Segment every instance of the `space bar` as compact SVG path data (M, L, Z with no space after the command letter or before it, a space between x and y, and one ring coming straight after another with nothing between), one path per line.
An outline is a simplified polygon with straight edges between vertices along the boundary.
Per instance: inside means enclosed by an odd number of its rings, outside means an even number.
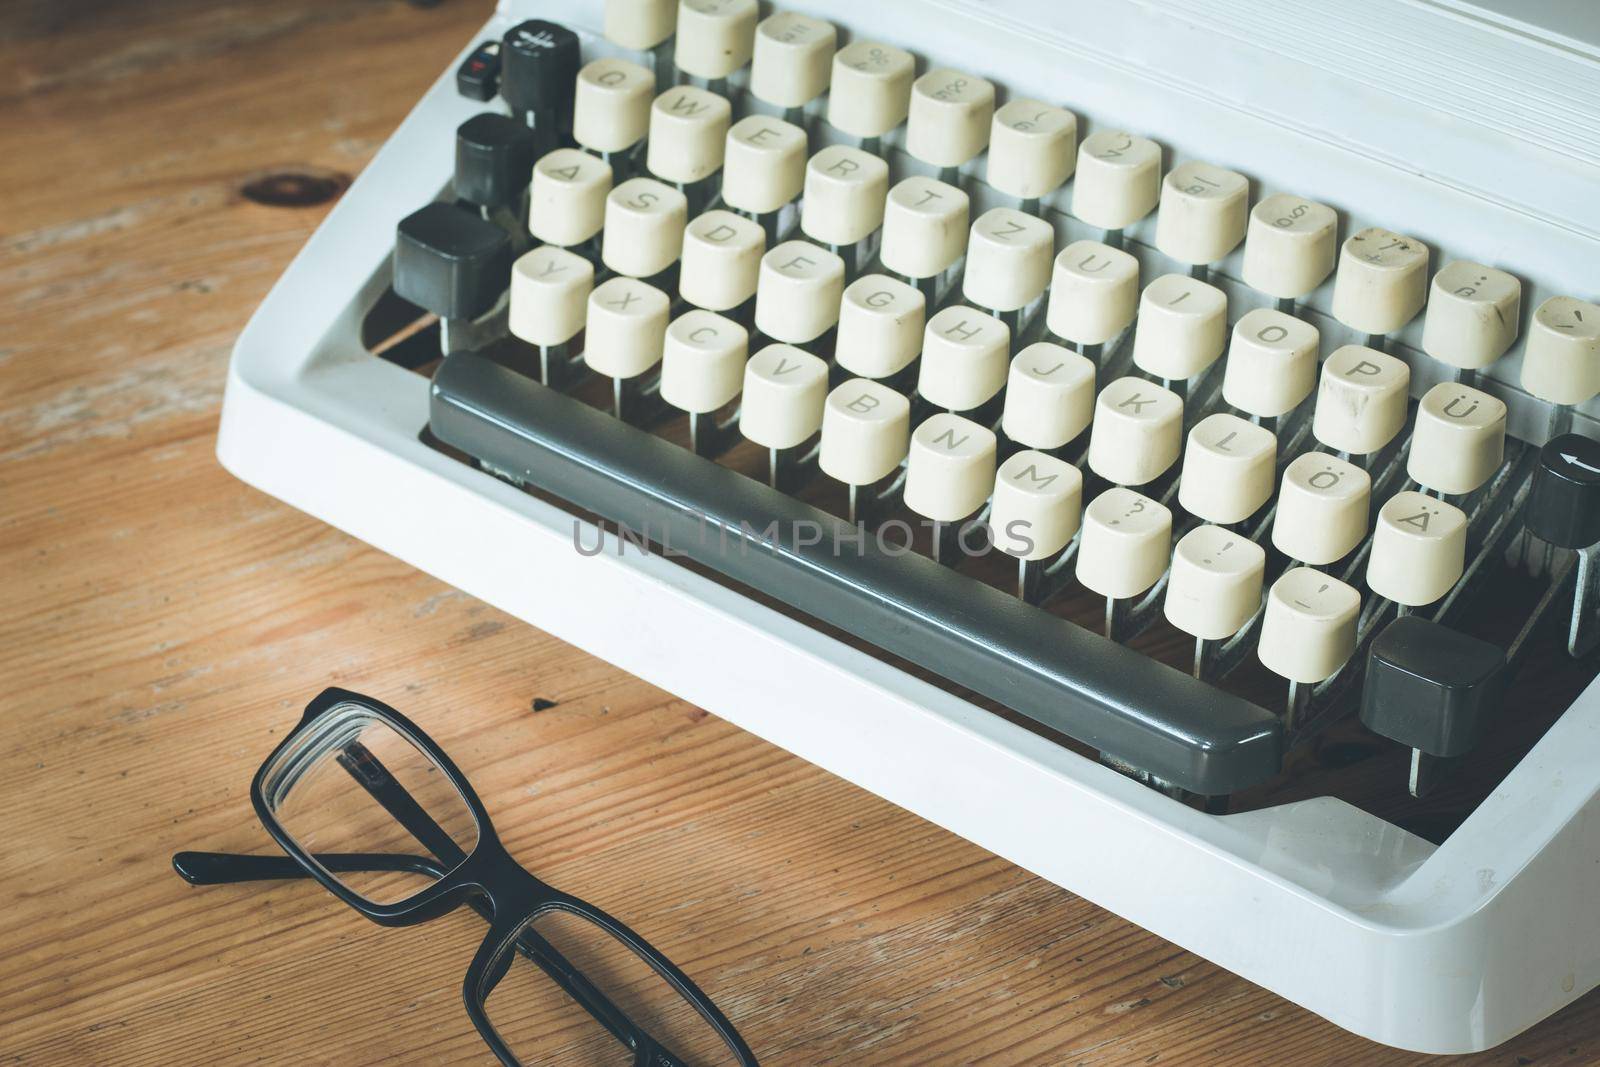
M1266 710L926 558L872 537L834 539L841 520L474 354L450 356L435 373L430 402L430 429L437 438L496 469L650 538L732 579L1072 738L1196 794L1219 796L1259 783L1278 772L1282 753L1281 722Z

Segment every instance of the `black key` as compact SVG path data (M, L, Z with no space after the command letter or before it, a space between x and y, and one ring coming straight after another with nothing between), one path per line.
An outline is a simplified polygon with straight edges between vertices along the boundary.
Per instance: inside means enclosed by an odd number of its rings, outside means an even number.
M1476 744L1500 704L1504 686L1506 659L1502 649L1415 614L1394 619L1373 642L1369 651L1360 719L1369 729L1429 755L1448 758L1463 755Z
M500 51L502 44L498 41L487 41L481 43L459 66L456 75L458 93L476 101L488 101L498 93L501 67Z
M496 113L482 113L464 122L457 129L454 188L456 196L471 203L491 208L518 205L529 185L536 156L536 140L532 130L512 119Z
M501 228L449 203L434 202L406 217L398 226L393 265L395 291L400 297L446 319L474 319L492 308L509 283L512 256L510 238Z
M541 148L546 151L554 147L563 136L570 134L576 78L580 62L580 47L577 35L563 26L535 18L515 26L503 37L501 93L519 119L532 115L534 128L540 130Z
M1534 474L1526 521L1530 532L1548 543L1565 548L1585 548L1600 542L1600 442L1578 434L1565 434L1550 441L1541 450L1538 467Z

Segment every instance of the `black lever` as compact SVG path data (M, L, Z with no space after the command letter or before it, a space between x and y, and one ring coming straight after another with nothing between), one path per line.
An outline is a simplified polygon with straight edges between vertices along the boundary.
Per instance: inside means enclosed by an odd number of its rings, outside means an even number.
M393 261L393 286L398 296L441 317L443 355L464 347L466 326L494 307L509 285L512 253L510 237L503 229L450 203L433 202L399 222Z
M1406 615L1393 620L1373 641L1369 649L1360 716L1367 728L1412 748L1411 793L1420 797L1428 792L1437 779L1441 761L1463 756L1476 745L1500 704L1504 687L1506 655L1498 646L1461 633L1419 615Z

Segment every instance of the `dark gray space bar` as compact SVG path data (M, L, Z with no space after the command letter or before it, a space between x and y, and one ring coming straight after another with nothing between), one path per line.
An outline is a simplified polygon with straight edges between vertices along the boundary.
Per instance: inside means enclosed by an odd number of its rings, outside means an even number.
M1277 773L1283 753L1279 718L1252 704L919 555L898 552L904 539L881 542L869 532L859 540L832 535L843 521L473 354L449 356L435 375L431 398L431 430L440 440L539 488L651 538L735 580L1077 740L1195 793L1220 796L1258 783Z

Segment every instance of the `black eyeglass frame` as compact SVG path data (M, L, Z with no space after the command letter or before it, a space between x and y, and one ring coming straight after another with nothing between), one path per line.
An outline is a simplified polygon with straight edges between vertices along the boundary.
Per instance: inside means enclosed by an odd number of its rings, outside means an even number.
M624 924L584 900L549 886L512 858L501 843L487 811L461 770L427 734L390 706L358 693L330 686L308 704L300 722L268 756L252 781L251 799L259 820L294 864L269 857L186 852L173 857L178 873L195 885L308 875L368 919L389 927L418 925L468 904L491 924L468 967L461 991L468 1014L477 1031L505 1067L524 1067L487 1018L486 1000L517 954L529 959L633 1053L636 1067L681 1067L683 1060L633 1021L530 925L534 918L558 910L591 922L640 958L692 1006L743 1067L758 1067L753 1053L721 1010L672 962ZM405 826L434 857L387 854L314 854L298 844L279 822L266 799L269 781L288 751L305 739L325 714L352 705L405 736L444 772L476 820L478 840L466 854L375 760L357 769L340 757L357 782ZM392 870L429 874L438 881L401 901L378 905L339 880L337 872ZM386 777L394 790L378 795Z

